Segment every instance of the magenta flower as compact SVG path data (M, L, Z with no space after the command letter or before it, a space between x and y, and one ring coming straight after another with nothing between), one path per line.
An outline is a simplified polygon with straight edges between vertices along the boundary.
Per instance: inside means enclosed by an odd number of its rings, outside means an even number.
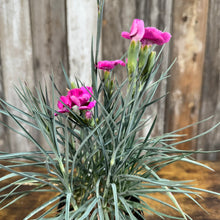
M105 60L103 61L99 61L97 64L97 68L100 69L109 71L111 70L117 65L125 66L125 63L121 60L109 61Z
M95 106L96 102L95 99L94 101L88 102L83 105L79 107L79 110L90 110Z
M72 108L72 103L68 96L61 96L59 101L58 102L57 107L58 105L59 110L57 111L61 113L69 112L69 110L65 107L68 106L70 108Z
M139 19L134 19L129 33L127 32L123 32L122 31L121 36L127 39L130 39L136 41L140 41L142 38L145 32L144 27L144 21Z
M79 106L83 105L88 102L91 97L92 91L92 87L85 87L87 88L82 87L80 88L75 88L68 91L68 95L74 106L75 105Z
M82 88L77 88L69 90L67 96L61 96L59 101L57 105L59 109L58 112L62 113L69 112L69 111L66 107L66 106L70 108L70 109L74 106L78 106L79 108L77 109L82 110L90 110L95 106L96 102L94 99L94 101L90 101L90 99L92 96L93 92L92 87L80 87ZM56 113L55 115L57 115Z
M171 38L171 34L167 32L162 32L156 28L154 27L146 27L145 30L145 32L142 39L141 38L142 45L153 45L151 44L163 45L165 43L169 42L170 38Z
M85 115L86 119L91 119L92 117L92 112L88 111L86 111Z
M95 106L96 102L96 101L89 102L91 101L89 101L92 96L93 92L92 87L80 87L82 88L78 88L72 89L68 91L68 95L70 99L72 102L72 106L77 105L79 108L79 110L89 110L93 108Z

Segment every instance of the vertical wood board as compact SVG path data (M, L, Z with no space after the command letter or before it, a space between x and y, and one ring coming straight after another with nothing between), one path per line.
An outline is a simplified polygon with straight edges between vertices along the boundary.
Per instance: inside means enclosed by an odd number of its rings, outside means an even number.
M203 78L202 93L200 113L200 120L204 119L210 116L214 116L212 119L200 125L199 130L201 132L203 132L216 124L220 122L220 62L219 64L220 58L220 1L211 0L209 4L209 12L207 32L206 49ZM198 140L198 144L197 148L207 150L220 150L220 126L219 126L210 133L202 137ZM210 154L205 154L199 155L198 159L216 160L220 158L220 153L212 153Z
M7 140L5 137L7 136L5 135L7 131L6 127L4 127L4 126L0 124L0 151L3 151L5 147L4 146L8 145ZM3 99L4 99L4 92L3 75L2 69L1 54L1 46L0 49L0 98ZM1 122L6 123L5 117L1 114L0 115L0 121L3 121ZM1 37L0 40L1 42Z
M44 90L46 84L47 87L47 91L49 95L50 105L52 107L52 83L50 77L53 73L55 83L61 94L64 95L66 94L66 81L62 70L61 61L68 74L67 51L67 47L66 42L67 38L66 33L66 24L65 5L65 1L54 0L50 0L46 1L42 0L34 1L36 0L31 0L30 3L31 27L32 31L33 62L34 68L34 74L35 86L39 88L39 82ZM41 144L46 148L47 144L42 136L39 131L36 133L36 137ZM58 98L58 93L57 96L55 94L55 108Z
M96 33L97 13L97 8L96 1L80 0L71 1L73 0L66 0L67 24L67 36L68 52L69 72L71 81L75 81L75 77L80 80L87 86L91 85L91 79L90 75L91 69L91 40L93 35L94 37Z
M6 101L18 107L23 106L15 93L14 89L14 85L19 86L19 80L22 82L27 82L29 87L33 89L33 84L34 80L33 76L32 53L31 30L30 25L29 6L29 2L24 0L17 1L15 0L2 0L0 8L0 26L1 52L3 73L4 93ZM28 151L33 149L30 143L25 139L19 135L11 131L9 137L10 141L10 146L5 146L5 151L10 151L14 152L21 151ZM17 129L14 122L10 122L9 125Z
M172 10L173 0L148 0L143 1L139 0L135 2L137 7L136 13L136 17L143 19L145 23L145 26L153 26L162 31L166 31L171 33L172 15ZM165 97L163 99L156 103L151 106L148 111L148 114L153 116L157 115L157 121L155 125L154 129L151 136L161 135L164 133L165 111ZM160 66L155 80L159 79L160 75L166 71L169 66L171 61L169 56L170 52L170 47L173 40L171 37L170 42L166 44L159 60ZM167 80L163 80L160 84L156 93L155 98L158 98L163 96L166 94ZM161 50L161 46L157 46L156 49L157 53Z
M64 1L54 0L50 0L46 1L42 0L34 1L36 0L30 0L31 22L32 35L33 49L33 57L34 71L36 83L46 81L48 86L49 94L51 94L51 82L49 79L53 71L55 82L63 94L66 86L64 75L62 74L61 63L62 62L68 74L67 51L67 47L66 42L67 38L66 33L66 24L65 3Z
M177 129L188 125L198 121L198 117L200 105L200 97L202 78L203 66L205 47L206 29L208 6L208 1L204 0L200 0L196 1L192 0L187 1L181 0L174 0L173 9L173 26L172 30L173 38L173 43L171 53L171 59L177 58L177 60L171 71L171 77L168 82L168 92L171 94L167 95L165 125L166 131L173 131ZM195 126L186 129L179 133L188 135L182 139L184 139L193 136L197 133L197 127ZM194 149L196 144L195 140L194 142L186 143L178 147L185 149Z

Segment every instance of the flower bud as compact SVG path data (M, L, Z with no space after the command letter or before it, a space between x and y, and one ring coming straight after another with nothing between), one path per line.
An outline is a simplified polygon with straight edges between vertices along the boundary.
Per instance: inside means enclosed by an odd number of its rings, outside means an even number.
M104 72L104 81L107 81L108 80L110 76L109 77L110 73L110 72L106 70Z
M151 46L146 45L142 45L140 50L139 59L139 72L141 72L143 68L147 65L148 57L149 57L150 49Z
M137 66L138 59L140 47L141 43L138 41L133 41L135 40L131 41L128 52L128 71L129 75L130 75L135 72L135 70Z
M86 119L91 119L92 117L92 112L90 111L86 111L85 115Z
M154 51L152 51L149 56L147 62L147 63L141 75L141 78L144 83L147 79L148 80L149 77L155 62L156 52Z
M73 82L71 82L71 89L73 89L77 88L76 84Z
M153 50L150 54L147 64L147 71L150 73L151 72L155 62L156 52L154 51Z

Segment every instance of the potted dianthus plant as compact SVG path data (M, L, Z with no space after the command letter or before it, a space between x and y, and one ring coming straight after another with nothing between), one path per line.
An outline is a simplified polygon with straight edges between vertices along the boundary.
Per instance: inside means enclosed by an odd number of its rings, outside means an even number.
M91 85L86 85L77 79L71 83L63 67L66 80L67 93L59 95L59 85L55 85L52 75L51 85L53 93L51 97L39 87L33 93L25 83L21 89L17 89L18 94L28 111L20 109L2 100L0 112L9 117L23 130L18 132L37 145L37 150L29 152L10 153L0 152L0 161L10 161L14 166L1 164L0 168L10 173L0 178L0 182L15 177L20 177L0 189L2 209L22 198L31 192L37 195L46 191L54 192L54 196L27 215L24 219L44 219L65 220L76 219L80 220L87 219L108 220L117 219L144 219L145 212L160 216L161 218L182 219L192 219L182 210L173 193L181 193L192 199L198 205L193 195L206 190L197 188L185 181L175 181L161 178L157 172L169 164L178 161L182 161L206 167L189 156L199 151L181 150L175 146L190 140L179 141L173 142L179 135L174 131L153 138L151 134L157 119L150 120L143 115L151 105L160 100L154 96L161 81L167 78L169 68L162 73L158 72L160 52L156 53L155 48L169 42L171 37L170 33L161 31L153 27L145 27L144 22L138 19L134 19L131 27L130 32L122 32L122 36L130 41L127 53L120 59L112 61L98 61L98 55L103 9L103 3L100 3L98 9L97 45L94 53L92 42L91 63ZM178 212L182 217L173 216L152 208L150 202L146 202L145 198L156 201ZM34 128L43 135L47 144L42 146L28 131L27 126ZM118 81L113 68L118 65L127 71L127 77L123 82ZM164 193L171 202L166 202L154 197L154 193ZM23 169L28 166L43 168L30 172L16 170L17 166ZM25 114L26 120L16 114L15 112ZM32 189L21 188L26 184L31 185ZM141 134L146 125L149 129L145 134ZM156 75L159 80L154 80Z

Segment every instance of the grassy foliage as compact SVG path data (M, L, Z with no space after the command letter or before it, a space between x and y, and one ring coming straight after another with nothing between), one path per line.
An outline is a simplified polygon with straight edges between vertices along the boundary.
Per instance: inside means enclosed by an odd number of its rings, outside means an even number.
M27 138L35 144L38 150L33 152L13 153L0 152L0 160L13 161L11 165L0 165L0 168L9 171L10 173L0 178L0 181L16 177L20 178L1 189L1 196L2 209L15 202L29 193L51 191L55 192L56 196L31 212L25 219L30 219L37 213L44 210L39 219L46 219L48 213L59 208L57 214L51 219L101 219L141 219L141 211L150 212L163 218L184 219L191 219L182 209L174 197L174 193L182 193L197 203L191 195L206 191L192 186L189 181L174 181L160 178L157 173L164 167L176 161L182 161L206 167L189 157L196 152L176 149L177 144L193 140L203 134L187 140L174 142L179 136L176 131L152 138L151 133L156 122L156 117L152 120L143 117L149 107L159 100L154 98L155 93L161 81L167 78L168 69L163 74L158 73L159 66L158 62L160 53L156 57L143 81L143 73L146 69L149 56L154 48L148 51L143 68L136 68L124 82L113 81L114 86L113 93L109 92L102 77L98 80L100 73L96 68L100 38L103 3L98 1L99 6L98 17L98 28L95 55L93 51L93 43L92 41L91 64L92 84L94 92L93 97L97 101L92 120L88 120L74 110L66 107L71 113L63 114L56 112L57 93L56 89L60 86L55 84L52 76L51 84L53 91L52 97L48 97L47 93L40 87L34 93L25 85L16 90L21 100L28 109L28 113L2 100L0 112L14 120L16 124L22 128L22 133L5 124L5 126ZM157 201L163 205L178 211L183 217L170 216L152 208L150 203L144 202L143 197ZM46 141L47 147L40 144L27 130L27 126L34 128L42 134ZM30 166L46 168L47 172L16 171L16 167L25 168ZM153 197L152 193L165 193L172 204L165 202ZM139 132L143 130L146 126L151 127L144 136L138 136ZM22 190L21 185L29 184L34 187L30 190ZM68 88L71 88L71 83L63 67ZM25 115L26 120L14 113L10 110ZM158 81L153 81L156 74L160 74ZM78 86L84 86L82 82L77 81ZM3 193L9 189L11 193ZM64 208L58 205L64 203ZM52 99L52 104L47 101ZM10 196L13 200L7 200ZM102 98L104 94L104 103Z

